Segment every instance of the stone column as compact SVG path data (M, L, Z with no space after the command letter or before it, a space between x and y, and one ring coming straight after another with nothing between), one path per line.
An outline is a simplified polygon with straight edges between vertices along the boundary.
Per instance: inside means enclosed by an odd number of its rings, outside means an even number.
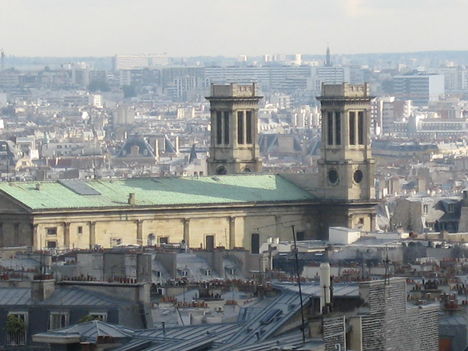
M346 110L342 111L342 145L347 147L350 145L349 140L349 129L350 131L349 124L349 114L348 110L344 109Z
M41 248L40 239L38 229L38 224L34 224L32 227L32 249L35 250L40 250Z
M275 220L275 237L281 238L280 239L280 240L283 239L279 236L281 236L280 229L281 218L280 215L276 215L274 216Z
M90 222L89 223L89 248L92 249L93 249L96 244L96 231L95 233L96 227L96 222L92 221Z
M371 215L370 221L371 220L370 226L370 230L371 232L376 230L376 215L377 214L373 213Z
M190 219L188 218L184 218L183 221L184 228L183 231L183 237L185 242L186 248L189 248L190 246Z
M137 226L137 245L142 246L143 244L143 220L136 220L135 222Z
M69 222L65 222L63 223L64 229L64 248L66 249L70 249L70 224Z
M227 248L232 250L236 246L235 242L236 244L236 217L230 216L229 218L228 216L229 228L229 241L227 246L229 246Z
M350 214L348 214L347 219L347 227L349 228L353 228L353 216Z

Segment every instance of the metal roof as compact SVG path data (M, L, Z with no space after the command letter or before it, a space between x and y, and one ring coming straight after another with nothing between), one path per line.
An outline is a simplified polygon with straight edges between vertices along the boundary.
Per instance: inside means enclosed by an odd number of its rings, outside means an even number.
M81 341L86 341L95 343L99 337L110 337L119 339L132 337L134 333L134 330L118 325L116 325L101 321L96 320L88 322L73 325L67 328L36 334L34 336L36 340L45 337L56 337L79 336Z
M20 182L0 183L0 191L9 195L27 207L34 210L48 209L126 207L133 207L128 202L129 193L135 194L135 206L154 206L218 204L261 202L282 202L311 200L312 196L306 191L278 175L253 175L242 175L207 177L191 178L139 178L116 180L91 180L82 182L86 187L95 191L101 195L83 195L76 192L59 182Z
M31 289L27 288L0 288L0 305L26 305L30 304L31 300Z
M39 305L60 306L119 306L130 303L129 301L109 296L99 293L75 287L56 287L54 293L47 299L43 301L35 302L32 301L30 288L0 288L0 305L30 305L35 304Z
M46 305L58 305L81 306L117 306L130 303L126 300L108 296L104 294L76 287L57 287L53 294L46 300L39 302L39 304Z

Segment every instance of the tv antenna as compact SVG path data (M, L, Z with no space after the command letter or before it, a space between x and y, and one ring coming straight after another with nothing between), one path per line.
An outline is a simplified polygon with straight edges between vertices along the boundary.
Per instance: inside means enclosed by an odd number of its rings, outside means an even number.
M384 279L384 283L385 285L389 285L389 264L390 262L388 254L388 247L389 246L385 245L385 254L386 256L383 262L384 264L385 272Z

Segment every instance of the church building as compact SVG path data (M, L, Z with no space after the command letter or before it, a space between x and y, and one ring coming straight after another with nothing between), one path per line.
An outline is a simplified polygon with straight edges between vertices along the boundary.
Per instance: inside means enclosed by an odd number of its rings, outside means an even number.
M322 136L321 157L318 172L313 174L263 174L258 143L258 104L260 100L255 85L212 85L209 99L211 107L211 144L208 162L209 175L205 177L194 177L68 180L37 182L5 182L0 184L0 247L26 247L34 250L47 249L84 249L125 245L143 245L182 244L192 248L213 249L220 246L229 249L243 247L257 254L261 245L270 239L291 240L293 225L299 240L316 239L327 239L329 226L342 226L370 231L375 228L374 165L370 144L370 97L367 85L323 85L320 98L322 114Z

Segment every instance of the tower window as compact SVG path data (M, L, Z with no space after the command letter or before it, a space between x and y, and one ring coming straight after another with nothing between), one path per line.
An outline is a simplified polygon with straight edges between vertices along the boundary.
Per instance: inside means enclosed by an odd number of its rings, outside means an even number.
M246 111L246 143L248 144L252 144L252 111Z
M356 143L356 132L355 125L356 121L355 112L349 112L349 144L351 145L355 145Z
M358 144L360 145L364 145L364 113L365 112L361 111L359 112L358 113Z
M353 175L353 178L356 183L360 183L362 181L363 177L363 172L360 170L356 170Z
M333 114L332 112L328 112L327 115L327 121L328 139L328 145L333 145Z
M228 145L230 141L229 134L230 134L229 125L229 113L230 112L226 111L224 113L224 144Z
M216 113L216 143L218 144L222 144L222 112L218 111Z
M244 144L244 112L242 111L238 111L237 115L238 133L238 144Z
M335 112L335 145L341 145L341 113L339 112Z

